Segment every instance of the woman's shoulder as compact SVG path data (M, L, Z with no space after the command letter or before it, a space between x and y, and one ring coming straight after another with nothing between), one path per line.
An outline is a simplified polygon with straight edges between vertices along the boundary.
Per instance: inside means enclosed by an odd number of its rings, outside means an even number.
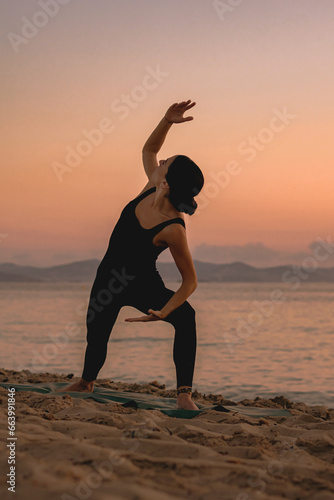
M186 229L186 226L184 217L182 213L175 212L177 213L173 214L170 214L170 218L167 218L163 221L162 222L166 224L164 228L163 229L164 232L173 233L177 235L177 233L178 235L180 230Z

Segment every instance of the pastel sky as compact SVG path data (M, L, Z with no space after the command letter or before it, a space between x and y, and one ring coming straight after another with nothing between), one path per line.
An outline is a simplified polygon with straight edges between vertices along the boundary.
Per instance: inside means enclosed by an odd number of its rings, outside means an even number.
M333 191L334 175L333 129L334 79L334 2L330 0L257 0L232 1L172 0L38 0L12 0L3 3L0 23L2 151L0 262L9 261L22 264L50 265L88 258L102 258L112 230L124 205L140 192L147 181L141 162L142 145L171 103L190 98L198 104L188 113L195 117L192 122L173 126L159 155L159 159L181 153L190 156L202 169L207 183L198 197L199 210L193 217L186 216L188 239L192 250L198 245L244 245L251 242L286 251L305 250L312 241L332 235L334 215Z

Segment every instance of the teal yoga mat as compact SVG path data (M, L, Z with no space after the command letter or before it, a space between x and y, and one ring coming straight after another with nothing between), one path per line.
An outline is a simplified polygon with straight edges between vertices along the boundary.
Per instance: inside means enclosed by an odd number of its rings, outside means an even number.
M282 409L264 408L245 406L226 406L218 405L208 406L195 402L200 410L184 410L175 408L176 402L176 398L160 398L150 394L130 392L114 391L101 387L94 387L93 393L75 392L54 392L60 388L69 385L68 383L42 383L18 384L0 383L0 386L7 388L15 388L16 391L32 391L44 394L51 394L60 396L64 394L69 394L72 398L93 399L101 403L117 402L125 407L131 407L141 409L153 410L158 410L171 417L190 419L203 412L209 410L214 410L222 412L236 412L245 415L257 418L262 417L290 417L291 414L289 410Z

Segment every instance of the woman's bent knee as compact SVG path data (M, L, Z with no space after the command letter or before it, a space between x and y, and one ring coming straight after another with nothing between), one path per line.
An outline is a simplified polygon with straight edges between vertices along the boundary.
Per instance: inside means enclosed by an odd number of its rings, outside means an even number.
M190 318L194 320L195 320L196 314L195 310L187 301L186 304L186 315Z
M181 306L176 309L168 316L167 315L166 321L170 322L171 323L175 326L180 323L195 323L196 313L194 308L186 301Z

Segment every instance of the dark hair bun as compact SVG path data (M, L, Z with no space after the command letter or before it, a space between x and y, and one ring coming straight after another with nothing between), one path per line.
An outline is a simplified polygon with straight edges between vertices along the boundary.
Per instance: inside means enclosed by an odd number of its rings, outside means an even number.
M192 215L195 211L198 205L197 204L193 197L190 194L190 197L185 197L184 195L179 198L170 197L170 200L173 205L179 212L183 212L189 215Z
M171 164L166 175L166 179L170 187L169 198L172 204L179 212L183 212L190 215L194 213L198 205L194 199L194 196L198 194L202 188L204 183L204 178L202 173L198 166L194 162L184 155L178 155Z

